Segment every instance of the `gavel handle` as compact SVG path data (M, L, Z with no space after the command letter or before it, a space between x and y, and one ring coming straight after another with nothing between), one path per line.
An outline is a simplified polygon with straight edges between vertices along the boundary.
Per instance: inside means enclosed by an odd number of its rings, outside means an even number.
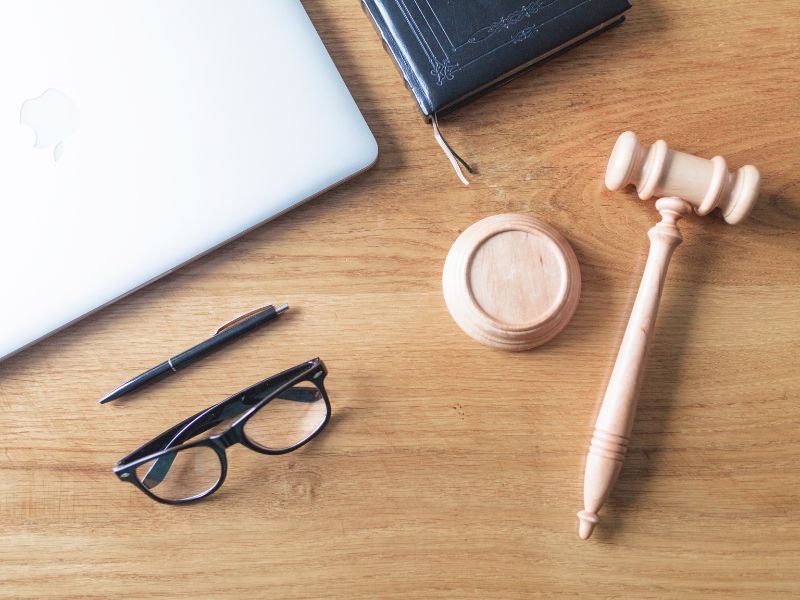
M582 539L589 538L598 520L597 513L607 498L621 470L631 434L649 341L653 330L670 259L674 250L683 240L676 221L693 210L689 202L676 198L663 198L655 204L663 219L648 232L651 243L649 254L642 280L596 423L586 462L584 481L584 510L578 513L580 523L579 534Z

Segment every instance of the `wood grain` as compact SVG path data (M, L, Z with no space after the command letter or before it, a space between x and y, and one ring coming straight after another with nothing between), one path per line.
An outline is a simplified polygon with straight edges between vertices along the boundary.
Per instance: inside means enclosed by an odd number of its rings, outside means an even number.
M356 1L310 0L305 4L379 141L382 154L376 169L0 365L0 598L522 598L555 596L609 598L788 598L800 596L800 522L797 517L800 453L800 293L800 102L800 6L793 0L640 1L626 23L471 105L442 123L450 142L481 169L470 188L459 185ZM603 190L604 165L615 139L625 128L704 157L723 154L732 166L754 163L763 173L762 197L750 218L733 231L719 217L687 218L681 227L685 240L672 261L625 468L604 511L604 525L587 544L576 537L575 510L581 503L583 461L594 421L640 278L656 210L630 192L611 194ZM111 475L113 462L181 418L269 374L319 354L327 363L334 419L325 434L299 453L272 459L234 448L226 486L208 502L181 509L158 505ZM527 212L556 226L576 248L583 274L582 301L570 326L550 345L513 355L485 348L464 336L446 312L440 289L442 261L459 232L482 217L503 212ZM95 400L127 377L198 340L235 315L273 300L293 305L285 319L127 402L101 408Z

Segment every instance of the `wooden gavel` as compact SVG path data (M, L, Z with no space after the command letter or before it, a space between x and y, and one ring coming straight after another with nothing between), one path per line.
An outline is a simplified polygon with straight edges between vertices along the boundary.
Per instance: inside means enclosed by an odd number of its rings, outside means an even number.
M605 184L613 192L633 183L643 200L657 196L656 207L663 219L647 232L651 242L649 254L641 283L596 423L586 462L584 481L584 509L578 513L580 538L588 539L598 521L597 513L607 498L621 470L631 434L648 345L654 326L670 259L674 250L683 240L676 222L693 211L702 217L718 207L729 224L738 224L749 214L758 196L760 177L758 169L748 164L734 174L729 172L725 160L718 156L710 160L671 150L663 140L659 140L648 149L642 146L634 132L625 132L618 138L606 171Z

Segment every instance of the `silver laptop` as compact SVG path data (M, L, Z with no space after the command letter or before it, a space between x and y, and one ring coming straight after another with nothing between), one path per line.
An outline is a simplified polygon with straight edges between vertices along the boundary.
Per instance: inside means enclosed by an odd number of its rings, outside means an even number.
M0 360L30 344L371 166L378 156L375 140L298 0L4 0L0 5L0 310Z

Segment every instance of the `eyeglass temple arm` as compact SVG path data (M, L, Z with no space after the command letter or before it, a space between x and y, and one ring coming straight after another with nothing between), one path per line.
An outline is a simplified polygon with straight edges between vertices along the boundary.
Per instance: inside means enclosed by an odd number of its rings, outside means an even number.
M167 449L206 431L252 407L281 387L294 380L305 371L321 367L323 373L326 372L323 363L317 358L281 372L215 405L192 416L163 433L120 461L124 463ZM308 393L295 393L293 388L288 388L278 395L282 397L294 394L293 400L311 402L316 401L316 392L310 387ZM225 416L219 417L221 412L225 412ZM226 409L231 406L230 412Z
M208 414L214 407L183 427L173 435L171 440L161 449L165 450L171 447L179 445L185 441L208 430L225 421L239 415L256 404L270 393L263 393L252 399L237 398L235 402L220 408L222 409L218 415ZM162 456L155 460L141 482L149 488L153 488L164 480L171 467L176 455L173 453ZM310 403L319 400L318 390L314 387L306 388L293 387L285 390L275 397L285 400Z
M179 423L161 434L122 459L120 463L127 463L157 452L167 449L208 430L229 419L246 411L285 383L286 378L269 380L269 384L259 388L252 388L201 411Z
M320 399L319 390L315 387L291 387L276 395L276 398L298 402L312 403L316 402Z
M229 404L219 407L219 411L206 411L174 433L166 444L156 451L176 446L228 420L238 416L253 407L270 394L272 390L267 390L263 393L257 394L250 398L237 398ZM318 399L317 388L288 388L275 397L298 402L314 402Z

